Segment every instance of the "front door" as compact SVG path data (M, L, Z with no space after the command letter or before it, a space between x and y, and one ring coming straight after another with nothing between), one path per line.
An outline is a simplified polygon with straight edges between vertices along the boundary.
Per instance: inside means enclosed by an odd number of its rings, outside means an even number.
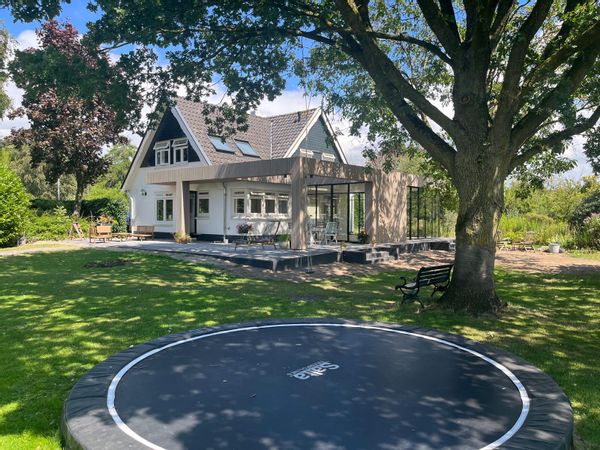
M189 220L190 226L190 234L194 236L197 232L197 223L196 219L197 213L197 191L190 191L189 200L190 204L189 207L189 212L190 216Z

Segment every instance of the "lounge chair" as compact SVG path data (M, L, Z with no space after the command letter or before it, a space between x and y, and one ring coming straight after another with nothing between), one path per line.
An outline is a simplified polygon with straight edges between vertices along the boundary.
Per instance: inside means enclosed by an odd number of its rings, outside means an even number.
M254 235L249 233L246 237L239 237L232 240L235 245L235 251L241 245L261 245L263 249L265 245L273 245L274 249L276 249L277 238L279 229L282 221L278 221L274 234Z
M335 242L337 245L338 224L335 222L327 222L323 235L323 239L325 244L328 244L330 240Z

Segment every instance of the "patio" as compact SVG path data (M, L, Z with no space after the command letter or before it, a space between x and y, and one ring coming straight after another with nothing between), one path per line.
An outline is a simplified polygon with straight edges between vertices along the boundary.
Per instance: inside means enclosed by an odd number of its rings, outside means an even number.
M315 245L305 250L295 250L256 245L239 247L235 250L235 245L230 243L194 241L188 244L178 244L168 240L155 240L139 241L133 240L120 242L114 241L92 244L95 247L108 247L133 250L168 253L174 253L208 257L229 261L238 264L276 271L298 269L305 269L313 265L328 264L342 261L361 264L374 264L395 259L404 253L412 253L431 250L453 250L453 240L441 238L433 239L418 239L395 243L380 244L376 246L345 243L343 247L339 245Z

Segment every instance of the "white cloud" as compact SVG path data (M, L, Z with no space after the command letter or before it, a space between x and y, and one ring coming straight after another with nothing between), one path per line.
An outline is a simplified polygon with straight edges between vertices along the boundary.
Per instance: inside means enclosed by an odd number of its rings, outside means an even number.
M29 48L38 48L39 46L35 30L31 29L28 29L23 31L16 37L17 49L22 50Z

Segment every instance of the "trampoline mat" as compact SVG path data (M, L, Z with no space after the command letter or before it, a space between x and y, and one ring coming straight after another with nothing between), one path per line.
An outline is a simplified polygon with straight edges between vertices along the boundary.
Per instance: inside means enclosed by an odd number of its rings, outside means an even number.
M500 445L525 409L521 394L507 373L484 357L452 343L428 336L375 327L320 324L291 324L235 329L207 334L173 344L129 364L115 381L113 417L121 429L150 448L180 449L199 448L212 449L396 449L481 448L493 443Z

